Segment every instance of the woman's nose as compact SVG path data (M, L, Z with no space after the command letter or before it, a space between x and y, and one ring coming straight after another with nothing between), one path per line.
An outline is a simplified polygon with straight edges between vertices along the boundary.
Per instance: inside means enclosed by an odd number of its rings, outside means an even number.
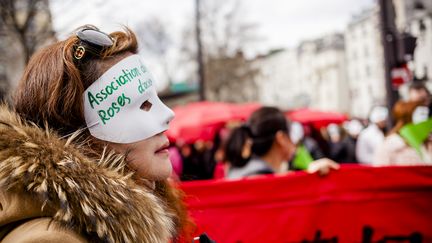
M167 125L168 124L174 119L175 115L175 113L170 108L166 106L168 115L167 116L165 121Z

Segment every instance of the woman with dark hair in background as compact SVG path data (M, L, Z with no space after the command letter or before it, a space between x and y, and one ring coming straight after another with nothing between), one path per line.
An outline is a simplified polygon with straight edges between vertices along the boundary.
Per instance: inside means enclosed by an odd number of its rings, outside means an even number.
M226 159L231 165L228 172L227 178L234 179L262 174L282 173L283 164L291 159L296 151L296 147L290 139L289 132L289 124L284 115L280 110L274 107L263 107L253 113L246 124L233 130L231 135L227 142L225 151ZM335 169L339 168L338 164L328 159L321 159L311 163L307 170L312 173L318 171L323 174L328 173L330 169Z
M169 144L164 133L174 113L160 101L156 94L154 81L137 53L138 49L136 37L130 30L106 34L91 26L85 26L74 35L63 41L59 41L41 50L34 55L26 68L15 97L15 112L3 106L0 110L0 200L1 204L0 219L0 242L163 242L176 241L185 224L189 221L179 193L167 180L172 170L167 149Z

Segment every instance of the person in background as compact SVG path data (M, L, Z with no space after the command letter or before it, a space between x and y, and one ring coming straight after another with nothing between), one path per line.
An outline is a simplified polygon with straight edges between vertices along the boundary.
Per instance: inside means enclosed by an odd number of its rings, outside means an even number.
M429 108L424 106L423 107L424 101L420 100L421 101L398 101L393 108L392 114L396 123L382 144L378 147L374 156L373 163L374 166L403 165L432 165L432 141L429 135L431 131L432 126L429 126L429 128L418 133L413 133L414 136L406 136L406 128L413 125L413 117L416 124L423 122L429 118ZM413 147L409 145L410 139L415 139L419 136L424 136L421 146L417 150ZM426 115L423 115L425 110L427 110ZM421 118L417 118L419 114Z
M185 148L182 153L183 157L183 168L181 178L182 181L193 180L203 180L212 179L214 172L216 164L214 156L216 147L214 146L219 146L218 141L216 145L215 145L214 141L209 141L197 140L191 146Z
M199 157L199 153L197 152L196 147L200 148L198 147L200 146L196 146L193 144L186 143L182 145L181 144L180 151L182 157L183 165L182 173L180 177L181 181L196 180L201 179L202 169L201 162ZM202 142L199 142L198 145L202 145Z
M338 152L342 149L339 149L343 146L341 144L342 138L341 130L340 128L337 124L331 123L326 128L328 141L329 153L329 158L338 162L340 161Z
M369 118L369 123L368 127L361 132L357 140L356 149L356 155L357 161L361 164L367 165L371 165L372 163L376 148L384 141L385 133L386 121L388 117L388 109L383 106L377 106L372 109Z
M346 161L349 162L354 163L358 163L356 156L356 150L357 140L359 135L363 129L364 128L362 124L359 120L355 119L353 119L345 123L343 127L346 132L346 135L344 139L343 138L343 143L346 144L346 148L348 156Z
M411 101L424 101L423 105L424 105L428 106L431 101L431 94L424 82L412 82L410 86L409 85L408 96L408 100Z
M216 164L213 175L214 180L215 179L224 179L226 176L228 170L227 167L228 167L226 162L225 161L225 152L226 142L230 134L232 124L228 123L215 135L219 136L220 142L218 147L215 152L214 157Z
M349 121L344 123L343 126L348 135L357 140L359 135L363 131L364 127L361 121L360 121L356 119L353 119Z
M345 133L339 125L335 124L328 124L327 129L329 140L330 155L329 158L341 164L346 163L356 163L355 152L355 138Z
M93 242L177 242L187 220L187 214L179 192L168 180L172 170L168 152L169 139L164 135L174 114L157 96L154 81L137 52L138 48L136 36L130 29L105 34L93 26L84 26L75 34L62 41L58 41L40 50L32 56L24 72L14 97L13 110L5 106L0 107L0 209L0 242L60 242L64 243Z
M318 144L314 139L309 136L306 135L302 124L297 122L293 122L291 123L290 134L290 138L293 143L297 146L299 146L303 145L307 150L310 154L313 159L316 160L321 159L325 157L324 154Z
M253 113L246 124L233 130L227 142L225 154L226 159L230 166L227 177L230 179L236 179L263 174L278 174L282 173L283 164L292 159L293 155L295 154L296 148L295 144L291 141L289 134L289 124L284 115L280 110L274 107L262 107ZM313 162L308 166L307 171L313 173L318 171L322 174L327 174L330 170L339 168L338 164L328 159L322 159Z

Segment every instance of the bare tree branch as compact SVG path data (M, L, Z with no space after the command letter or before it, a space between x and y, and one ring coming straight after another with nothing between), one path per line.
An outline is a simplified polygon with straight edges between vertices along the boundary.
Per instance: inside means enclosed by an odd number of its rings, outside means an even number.
M4 25L5 31L13 35L18 39L23 51L25 64L26 64L38 46L42 45L48 38L54 38L54 33L51 27L51 15L49 9L48 0L1 0L0 20Z
M21 70L29 60L32 54L49 40L55 38L51 22L51 15L48 4L48 0L0 0L0 51L2 54L0 57L0 93L6 94L9 88L13 87L12 83L16 81L19 77Z
M244 48L255 40L254 35L256 29L256 25L246 22L241 14L244 10L239 0L216 1L218 0L202 0L202 23L202 35L205 63L206 97L212 100L242 102L256 100L257 96L255 80L254 80L259 71L243 56ZM196 50L187 43L183 50L193 52L186 55L192 58L195 56ZM185 31L185 33L190 35L188 39L192 39L194 33ZM243 92L246 87L256 92Z

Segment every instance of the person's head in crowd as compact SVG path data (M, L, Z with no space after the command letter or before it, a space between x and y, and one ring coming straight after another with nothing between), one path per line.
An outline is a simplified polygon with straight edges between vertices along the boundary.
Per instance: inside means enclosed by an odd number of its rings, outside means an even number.
M271 155L275 157L280 161L289 161L295 152L295 146L290 138L289 131L290 125L282 112L278 109L274 107L262 107L253 113L245 125L242 126L233 130L227 142L225 154L227 161L234 167L243 167L248 161L252 155L260 157Z
M424 82L412 82L409 87L408 95L409 97L409 101L423 101L423 104L428 106L431 100L431 94Z
M180 146L180 152L183 158L188 158L193 154L192 145L185 143Z
M412 115L412 123L416 124L421 123L431 118L431 107L429 106L425 106L421 105L416 107Z
M298 122L293 122L291 123L290 132L290 137L291 141L295 144L299 144L303 139L305 136L305 132L302 124Z
M387 107L383 106L375 106L371 111L369 117L369 119L370 123L374 124L380 128L382 130L384 130L386 126L386 122L389 114Z
M96 160L103 158L105 154L114 153L125 161L127 171L134 172L134 178L151 188L156 197L161 197L160 202L166 202L168 211L176 225L180 227L185 213L176 198L177 193L172 190L167 180L172 170L168 152L169 141L164 133L173 117L173 112L161 102L156 93L154 81L138 54L137 38L129 28L109 34L103 33L93 26L83 26L77 33L62 41L57 42L37 52L30 60L26 68L14 98L14 106L17 113L27 120L45 129L51 129L61 136L66 137L78 131L82 132L77 138L85 155Z
M353 119L344 124L344 128L349 136L354 137L352 138L357 138L363 129L364 128L362 123L358 120L357 119Z
M392 115L395 122L395 126L391 129L390 134L399 132L400 129L406 125L413 122L413 114L417 107L421 106L423 103L423 101L404 101L400 100L395 104L392 111Z
M195 149L195 151L198 151L196 152L201 153L205 151L206 147L206 141L200 139L196 141L195 141L193 145Z
M340 142L342 139L342 135L341 128L336 124L332 123L327 126L327 132L330 142L335 143Z

